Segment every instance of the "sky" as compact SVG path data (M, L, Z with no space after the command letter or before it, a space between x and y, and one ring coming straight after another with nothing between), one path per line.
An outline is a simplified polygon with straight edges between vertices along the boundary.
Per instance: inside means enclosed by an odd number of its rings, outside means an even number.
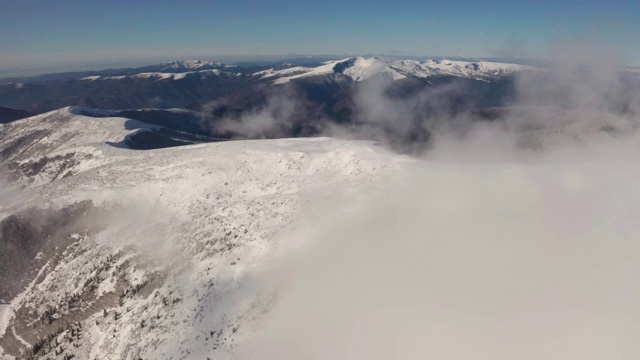
M640 65L640 1L609 0L570 0L488 1L466 0L432 1L326 0L322 1L254 0L196 1L142 0L81 1L70 0L0 0L0 70L35 67L78 66L96 63L145 61L247 55L317 54L346 55L372 54L406 56L531 57L545 58L554 43L579 39L617 49L627 63Z

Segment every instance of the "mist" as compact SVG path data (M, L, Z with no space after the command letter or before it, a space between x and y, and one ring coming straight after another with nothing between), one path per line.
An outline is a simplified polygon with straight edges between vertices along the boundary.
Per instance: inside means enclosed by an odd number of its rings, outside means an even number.
M515 79L513 97L499 117L489 120L479 118L471 111L451 115L442 106L417 124L430 132L430 146L416 155L420 158L391 179L385 179L356 195L333 202L311 203L316 215L312 225L306 224L301 235L309 238L306 247L290 252L255 281L277 289L278 300L263 320L257 334L242 345L242 359L387 359L391 358L414 359L636 359L640 354L640 313L635 300L640 294L638 251L640 196L636 182L640 175L637 93L630 93L619 62L591 55L595 51L578 46L562 49L554 67L543 73L522 75ZM385 94L386 83L376 85L357 95L362 118L381 126L366 128L372 138L385 138L389 131L374 132L385 127L409 134L422 104L435 105L433 93L423 92L410 99L396 100ZM363 136L344 127L344 136ZM343 216L345 208L358 209Z
M394 81L384 74L375 75L362 81L349 83L331 80L338 89L331 90L336 98L323 98L321 81L258 87L234 99L221 99L203 107L203 113L216 114L202 125L218 137L250 139L325 136L349 139L380 141L397 152L417 157L451 156L494 157L500 161L514 157L520 162L530 151L589 142L596 138L622 138L636 130L638 124L640 85L637 76L625 69L625 59L620 50L596 47L582 40L554 45L551 49L549 66L522 70L513 75L490 80L438 77L423 82L408 78Z
M338 358L370 358L525 359L608 358L631 359L637 357L640 313L634 302L640 290L636 283L638 249L636 215L640 209L640 197L634 186L640 170L629 161L616 160L544 166L444 164L425 166L385 195L370 200L364 212L337 225L321 226L309 252L278 270L290 280L278 284L283 297L265 322L266 329L248 348L262 358Z

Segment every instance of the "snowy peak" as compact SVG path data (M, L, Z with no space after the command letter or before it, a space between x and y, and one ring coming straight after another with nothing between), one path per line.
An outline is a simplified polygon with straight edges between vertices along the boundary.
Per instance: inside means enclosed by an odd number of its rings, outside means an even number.
M279 84L300 78L338 73L345 75L355 81L363 81L375 75L386 75L395 80L406 78L419 78L424 79L435 76L455 76L482 80L494 77L498 77L524 71L539 71L543 69L530 66L506 63L488 62L475 62L444 60L404 60L384 59L376 57L367 58L361 57L353 57L348 59L328 61L317 67L292 67L280 70L270 69L261 71L254 74L264 79L275 78L274 82Z
M270 69L261 71L254 74L264 79L274 78L275 84L282 84L296 79L308 77L335 74L343 74L355 81L360 81L365 80L374 75L381 74L386 74L397 80L406 77L393 69L386 63L377 58L372 58L354 57L341 60L335 60L327 61L316 67L304 67L300 66L292 67L280 70Z
M348 60L348 61L337 64L334 67L334 71L342 70L342 73L350 77L355 81L360 81L365 80L375 75L381 74L385 74L389 76L394 80L398 80L407 77L396 70L387 63L375 57L367 59L361 57L357 57ZM351 65L343 69L341 68L345 65Z

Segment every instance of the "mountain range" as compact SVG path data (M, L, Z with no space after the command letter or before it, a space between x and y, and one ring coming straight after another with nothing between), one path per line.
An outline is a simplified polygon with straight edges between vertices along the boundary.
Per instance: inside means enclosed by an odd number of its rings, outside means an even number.
M471 111L484 118L496 113L490 109L507 105L514 83L514 74L546 71L542 68L525 65L487 62L472 62L445 60L397 60L377 58L354 57L340 60L319 61L312 59L295 59L282 63L263 65L232 65L203 61L177 61L134 69L119 69L77 73L55 74L23 79L6 79L0 82L0 106L25 110L22 116L41 113L69 106L79 106L109 110L157 109L155 115L167 114L177 108L192 111L179 113L191 118L196 112L205 128L202 135L218 138L269 138L325 135L335 126L360 128L368 122L361 115L363 106L360 95L371 86L386 87L385 94L400 99L412 98L417 102L427 92L436 92L437 105L426 102L414 105L417 115L405 121L413 124L381 128L377 125L366 124L368 134L380 133L376 140L391 139L390 143L416 142L425 143L430 135L423 125L425 118ZM278 126L248 131L245 126L227 126L266 111L280 119ZM17 117L0 114L7 122ZM175 110L170 116L176 119Z
M299 59L277 64L224 64L202 61L181 61L139 68L48 75L0 82L0 359L175 359L342 358L355 346L363 354L376 347L342 341L355 333L374 344L385 344L375 356L388 358L431 340L429 351L451 351L451 345L420 334L417 345L393 347L428 328L450 340L468 331L468 314L499 329L480 333L481 344L511 336L515 344L537 348L538 316L519 318L533 308L551 313L543 337L560 339L587 321L600 321L611 304L626 310L630 320L640 319L633 297L619 291L636 270L634 214L639 210L634 182L640 174L637 163L639 80L634 72L594 78L584 69L566 74L547 67L479 61L390 59L356 57L345 59ZM608 326L592 328L586 338L611 336ZM566 307L549 307L550 296L559 296ZM600 299L591 307L574 307L585 299ZM389 320L402 332L388 331ZM571 321L562 321L569 310Z
M411 79L425 85L460 79L488 82L522 71L540 71L536 67L512 64L439 60L418 61L355 57L341 60L334 60L318 63L310 59L271 65L253 66L240 66L201 61L176 61L163 64L132 69L119 69L77 73L55 74L23 79L0 79L0 106L12 107L39 113L67 106L85 106L109 109L156 108L185 108L222 99L232 99L236 102L261 88L291 82L299 83L312 97L319 89L306 89L305 82L329 82L322 90L330 95L330 88L361 81L377 76L385 76L416 86Z

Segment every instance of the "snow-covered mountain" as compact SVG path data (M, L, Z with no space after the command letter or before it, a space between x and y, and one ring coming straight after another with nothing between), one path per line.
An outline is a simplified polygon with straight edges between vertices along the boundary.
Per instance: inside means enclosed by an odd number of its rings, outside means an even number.
M467 81L500 83L510 76L523 72L540 71L540 68L523 65L479 61L473 62L446 60L396 60L392 59L355 57L321 62L302 59L267 65L231 65L199 60L177 61L135 68L111 69L73 73L44 75L32 78L16 79L5 79L0 82L0 106L26 110L36 114L68 106L82 106L115 109L136 109L153 107L168 108L186 107L229 98L250 98L252 93L271 90L281 84L314 81L324 81L328 85L322 89L310 89L309 98L330 98L337 95L333 93L342 87L338 82L360 82L376 75L384 75L394 80L413 79L427 87L447 79L463 79ZM500 98L502 94L486 95L492 98ZM332 105L318 104L328 109Z
M22 267L29 282L23 290L8 279L9 269L0 267L0 278L5 286L0 297L10 305L0 305L1 358L32 354L37 358L61 359L65 356L87 359L106 357L124 359L153 358L173 359L223 357L249 332L251 319L260 315L269 301L260 294L238 299L245 283L278 248L289 245L307 194L330 196L349 193L411 161L394 155L375 143L337 140L328 138L230 142L142 151L127 149L126 139L134 133L158 128L134 120L110 117L109 111L69 108L12 123L1 128L4 165L10 164L12 182L15 196L3 195L2 209L3 249L14 240L18 245L3 256L4 266ZM52 231L46 219L64 213L69 225ZM42 242L28 263L18 261L31 253L24 246L28 242ZM42 221L29 223L32 212L39 211ZM11 231L17 227L28 227L27 233ZM47 239L29 237L33 231ZM82 205L82 213L69 210Z
M82 80L111 80L134 79L178 80L193 77L201 77L226 75L231 76L239 76L240 74L232 71L237 66L207 61L197 60L190 60L186 61L174 61L158 65L141 68L141 72L129 74L107 76L101 75L91 75L80 78Z
M515 72L538 75L545 70L518 65L483 62L387 60L376 58L351 58L310 66L287 64L250 72L212 63L193 61L69 81L5 85L1 88L42 109L68 99L67 88L76 88L80 104L108 101L112 110L70 106L0 125L0 359L235 359L247 357L246 349L257 351L257 358L343 358L347 352L391 359L416 347L402 345L409 338L431 341L427 354L448 353L462 332L481 334L479 352L509 344L538 349L537 339L564 339L579 319L597 324L599 338L621 333L616 322L603 321L599 316L614 307L634 324L640 320L634 296L618 295L638 270L634 240L639 230L633 215L640 211L635 180L640 176L635 98L622 89L580 102L501 106L500 97L513 86ZM429 147L427 162L400 155L378 142L312 137L327 134L379 140L399 151L420 153ZM547 326L520 317L533 308L548 311ZM491 324L469 332L467 314ZM158 101L164 108L115 110ZM637 343L637 333L616 337L611 341ZM267 331L267 351L261 351L260 334L274 324L276 329ZM561 87L540 87L546 97L549 89L572 95L563 82ZM564 322L565 303L571 304L572 320ZM313 255L302 255L302 264L287 267L311 247ZM525 100L548 99L533 90ZM268 140L221 141L262 137L280 138ZM192 110L166 107L187 102ZM580 358L570 348L563 358ZM190 102L217 99L199 107ZM59 89L58 99L46 89ZM551 341L549 355L559 348ZM399 331L387 331L390 321ZM544 71L543 81L555 75Z
M81 79L82 80L89 80L93 81L98 80L111 80L134 79L145 79L168 80L179 80L196 76L200 77L213 76L219 76L223 73L219 70L215 69L213 70L203 70L184 72L179 73L155 72L142 73L131 75L109 76L88 76Z
M229 65L217 62L198 60L186 60L184 61L173 61L165 63L160 66L160 72L168 72L172 71L177 73L193 71L211 70L218 69L227 69L235 67L234 65Z
M129 139L168 128L123 117L121 112L72 107L0 125L0 164L6 177L0 196L0 359L105 359L236 359L270 318L270 311L291 300L262 278L274 263L319 239L337 239L337 258L319 258L329 275L342 279L312 300L323 306L334 301L359 311L347 312L333 306L317 310L304 302L286 318L288 330L269 351L281 355L342 354L341 334L352 327L367 338L380 329L388 341L402 341L434 323L446 339L456 338L450 324L468 324L469 320L458 316L466 311L489 315L482 319L510 319L534 305L547 306L550 298L539 295L542 290L576 302L610 293L595 307L612 301L633 320L640 315L608 288L624 285L638 261L620 254L632 254L634 226L626 219L640 207L635 196L628 196L640 171L635 161L615 157L621 166L612 171L610 160L530 166L510 163L469 164L422 161L395 154L376 142L317 138L214 142L147 150L133 150ZM567 120L553 137L579 135L584 142L593 133L615 135L632 130L628 123L612 117L599 121L592 116L583 126ZM413 332L387 333L387 320L362 328L359 313L374 322L389 309L388 300L394 309L410 303L411 316L401 315L399 319L427 318ZM370 211L373 219L356 220L343 235L330 233L333 224ZM603 262L591 267L604 247L611 247L616 266ZM562 316L554 316L542 335L564 331ZM310 320L334 330L316 338L308 328ZM467 310L453 313L438 311L431 315L424 303ZM577 212L594 228L588 232L570 221ZM303 337L309 344L290 349L277 343ZM505 331L489 332L483 341L503 341ZM517 329L540 329L539 324L519 319ZM591 321L594 310L586 305L576 316ZM530 344L531 334L523 330L516 344ZM616 193L610 199L601 197L603 183ZM342 298L333 292L350 290L364 292ZM398 193L379 204L372 203L372 198ZM520 276L533 276L524 289ZM589 243L587 250L578 250L582 238ZM549 309L545 310L565 315L565 308ZM303 285L304 296L315 294ZM329 341L337 346L321 346L322 341ZM600 284L593 287L584 276ZM479 309L483 300L492 305ZM577 292L564 293L569 285ZM324 271L311 273L322 278ZM513 298L500 297L507 291Z
M338 73L343 74L355 81L365 80L375 75L384 74L395 80L407 78L416 78L425 79L438 76L449 76L469 78L483 80L512 74L525 71L541 71L541 68L523 65L489 62L473 62L445 60L426 60L425 61L384 59L376 57L369 58L355 57L342 60L328 61L317 67L312 68L300 66L277 70L269 69L258 72L254 74L264 79L273 78L275 83L280 84L301 78Z
M316 67L298 66L291 64L280 64L279 66L258 71L252 74L260 79L271 79L276 84L282 84L297 79L308 77L335 74L341 74L345 75L354 81L361 81L380 74L384 74L395 80L410 78L426 79L430 77L443 76L461 77L482 80L486 80L525 71L542 71L542 68L525 65L481 61L475 62L447 60L397 60L393 59L354 57L345 59L327 61ZM197 60L190 61L175 61L156 66L157 71L123 75L111 76L90 75L82 78L82 80L119 80L127 78L148 78L160 80L180 80L190 76L218 76L222 74L234 76L242 75L234 70L243 70L236 66Z

